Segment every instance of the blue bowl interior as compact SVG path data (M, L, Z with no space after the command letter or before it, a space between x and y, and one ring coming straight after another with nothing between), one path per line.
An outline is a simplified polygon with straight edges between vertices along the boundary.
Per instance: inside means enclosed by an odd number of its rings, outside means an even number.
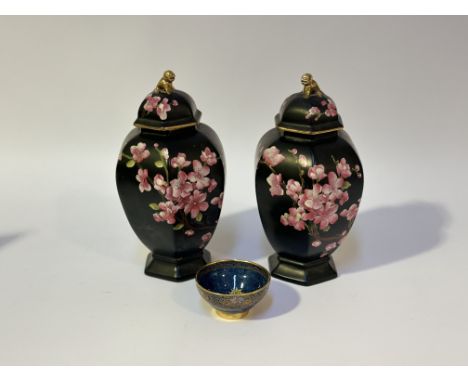
M239 262L222 262L212 264L200 271L197 280L202 287L213 292L228 294L235 292L240 293L246 293L254 291L264 286L268 280L268 275L263 271L252 264Z

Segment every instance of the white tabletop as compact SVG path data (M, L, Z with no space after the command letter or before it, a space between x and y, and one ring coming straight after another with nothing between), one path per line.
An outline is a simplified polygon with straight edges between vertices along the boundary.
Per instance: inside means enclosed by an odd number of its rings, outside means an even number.
M466 200L468 182L466 174L468 58L466 44L467 18L389 18L52 18L2 18L0 23L1 187L0 208L0 364L468 364L468 210ZM348 238L334 256L340 277L313 287L302 287L273 279L268 296L243 320L228 323L215 317L197 293L193 280L177 284L143 275L146 252L130 228L119 202L114 180L115 163L122 140L131 127L140 101L168 67L178 75L174 86L190 93L203 113L202 119L217 131L225 147L228 171L224 207L218 228L208 247L215 259L228 258L251 259L265 265L272 250L263 233L255 204L253 156L257 141L273 124L273 117L287 95L300 90L300 74L311 71L324 91L333 97L364 164L365 186L361 211Z

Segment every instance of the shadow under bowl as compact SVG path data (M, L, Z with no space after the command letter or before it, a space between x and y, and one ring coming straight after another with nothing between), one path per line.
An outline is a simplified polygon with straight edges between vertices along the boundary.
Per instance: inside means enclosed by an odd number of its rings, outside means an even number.
M255 305L266 295L270 281L270 273L263 267L253 262L240 260L222 260L207 264L200 269L195 278L198 290L203 299L209 303L220 317L227 319L236 319L245 317L250 309Z

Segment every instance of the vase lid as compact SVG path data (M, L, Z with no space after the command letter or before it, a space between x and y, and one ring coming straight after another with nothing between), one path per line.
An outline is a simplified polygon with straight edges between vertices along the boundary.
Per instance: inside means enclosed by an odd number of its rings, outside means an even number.
M293 94L284 101L279 112L275 117L276 127L281 130L294 133L311 135L322 134L343 129L342 121L335 104L332 99L322 92L310 73L304 73L301 78L301 83L304 87L302 92Z
M140 106L138 112L138 116L133 125L137 127L163 131L174 130L187 127L196 126L200 119L201 113L197 108L191 96L184 92L174 88L173 83L175 79L175 73L167 69L153 91L145 97Z

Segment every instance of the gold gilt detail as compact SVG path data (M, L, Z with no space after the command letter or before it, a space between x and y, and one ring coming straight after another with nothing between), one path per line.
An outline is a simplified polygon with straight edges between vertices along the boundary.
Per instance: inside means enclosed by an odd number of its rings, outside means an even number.
M156 90L161 93L165 93L170 94L173 92L174 88L172 84L172 83L175 79L175 75L173 71L169 70L166 70L163 74L162 78L160 80L156 86Z

